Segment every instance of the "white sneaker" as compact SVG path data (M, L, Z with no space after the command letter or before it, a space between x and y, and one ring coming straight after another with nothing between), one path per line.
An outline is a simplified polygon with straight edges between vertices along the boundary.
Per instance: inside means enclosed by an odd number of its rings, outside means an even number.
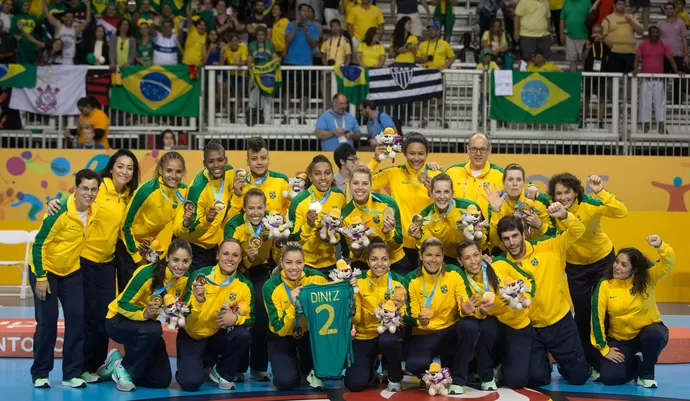
M657 388L658 384L656 380L649 379L645 379L637 378L636 383L638 383L636 384L645 388Z
M72 379L64 381L62 381L62 385L66 387L77 388L84 388L88 385L86 383L83 379L79 378L72 378Z
M119 391L128 392L135 391L136 389L131 376L127 371L121 364L121 360L118 360L115 365L112 375L112 379L116 384L116 386Z
M388 381L387 391L391 392L395 392L402 391L402 388L401 383L399 383Z
M260 382L266 382L271 381L270 376L267 372L263 371L256 371L252 369L250 369L250 373L249 375L252 380Z
M495 381L496 380L492 380L488 382L482 382L481 385L481 390L484 391L497 391L497 385Z
M33 385L34 385L35 388L51 388L50 383L48 378L39 378L35 380Z
M323 389L324 387L324 383L319 378L315 376L314 371L313 369L307 376L307 381L312 388L319 389Z
M449 386L449 394L457 395L464 394L464 391L463 386L453 384Z
M235 383L224 379L219 375L216 369L215 365L211 371L210 376L211 380L218 384L219 389L224 390L235 390L236 388Z

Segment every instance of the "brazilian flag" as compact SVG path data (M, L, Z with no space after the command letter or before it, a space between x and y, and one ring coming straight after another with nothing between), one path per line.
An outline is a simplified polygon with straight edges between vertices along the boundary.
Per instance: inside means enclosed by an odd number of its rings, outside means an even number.
M168 66L139 66L121 67L122 81L122 86L115 86L111 87L110 107L117 110L138 114L152 116L199 117L200 81L190 79L189 67L182 65L170 65Z
M35 65L9 64L0 64L0 87L9 88L35 88L37 83L37 70Z
M338 92L344 94L350 103L357 105L362 101L366 99L369 93L369 77L367 69L356 66L335 66L334 71L336 75Z
M581 73L567 72L513 72L513 96L495 96L495 78L492 71L490 106L490 118L503 121L514 122L560 124L576 124L580 122L581 79Z
M275 59L258 66L253 64L250 69L252 79L252 83L260 89L262 93L271 96L277 92L282 83L282 76L280 68L280 59Z

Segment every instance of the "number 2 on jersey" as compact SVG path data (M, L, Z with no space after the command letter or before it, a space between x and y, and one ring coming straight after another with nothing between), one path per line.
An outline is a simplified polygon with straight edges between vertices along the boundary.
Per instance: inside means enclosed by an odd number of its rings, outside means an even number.
M319 331L319 335L325 336L326 335L332 335L338 333L338 329L331 329L330 327L334 319L335 312L334 308L330 305L326 304L322 304L316 308L315 312L318 314L322 311L326 310L328 314L328 318L326 322Z

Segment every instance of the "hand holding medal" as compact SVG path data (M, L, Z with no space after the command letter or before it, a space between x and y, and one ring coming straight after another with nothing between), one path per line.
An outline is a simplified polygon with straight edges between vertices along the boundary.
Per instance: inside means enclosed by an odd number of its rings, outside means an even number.
M144 318L148 320L149 319L153 319L157 318L160 312L160 308L163 303L163 297L159 294L155 294L150 297L149 303L144 311Z
M419 323L423 326L427 326L430 322L433 316L433 310L429 307L422 307L420 311L418 321L419 319Z
M395 219L395 212L393 208L387 207L383 212L384 219L383 226L382 230L383 234L388 234L396 228Z
M201 275L200 274L194 282L193 281L192 289L192 293L195 298L197 302L202 303L205 301L205 297L206 291L204 287L204 284L200 282L200 277L202 282L206 280L205 276Z
M321 203L317 202L312 202L309 207L308 211L306 215L307 220L307 224L311 227L316 227L316 222L321 211L322 211L322 207Z
M412 221L408 229L408 235L418 240L422 238L421 228L423 224L424 218L420 215L415 215L412 217Z
M243 188L246 184L246 180L247 172L242 169L235 169L235 178L233 183L232 190L236 196L241 196Z

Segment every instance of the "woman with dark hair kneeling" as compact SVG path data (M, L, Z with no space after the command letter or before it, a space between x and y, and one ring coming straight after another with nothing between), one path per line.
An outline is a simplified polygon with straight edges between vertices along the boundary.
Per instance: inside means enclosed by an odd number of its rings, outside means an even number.
M224 240L219 247L217 256L218 264L197 270L188 280L186 302L190 308L190 314L184 327L179 329L177 337L177 367L176 379L184 391L197 391L204 382L204 368L210 368L210 378L223 390L235 390L235 384L233 380L239 367L241 358L249 349L252 340L249 330L254 321L253 312L254 289L250 281L237 271L243 257L241 245L237 240L230 238Z
M389 247L380 237L374 237L367 250L369 270L364 277L358 278L358 287L361 291L356 294L356 312L353 321L356 332L353 342L354 358L353 365L346 370L344 384L351 392L361 391L371 382L374 375L373 367L378 354L381 353L388 363L388 386L387 390L392 392L402 390L401 382L403 375L401 364L402 350L402 327L398 327L395 333L390 332L390 327L382 326L376 312L377 309L392 310L397 311L401 319L406 313L406 294L404 278L391 271L391 252ZM378 330L385 329L382 333Z
M497 300L499 287L499 279L491 264L486 262L491 258L483 255L477 242L466 240L457 245L458 261L462 268L464 282L472 304L476 309L474 315L465 319L476 319L480 332L478 341L474 349L474 355L477 362L477 372L482 382L481 389L485 391L497 391L493 368L495 364L492 358L495 346L501 342L503 351L502 360L504 385L511 388L521 388L527 386L532 340L535 334L534 329L530 326L529 313L527 309L519 311L510 308L501 299Z
M158 262L138 268L122 293L110 304L106 320L106 331L112 340L124 345L125 357L123 358L117 349L111 349L104 364L98 370L98 375L103 378L112 377L120 391L134 391L137 385L154 388L167 388L172 380L171 368L163 336L161 322L157 320L165 298L173 297L178 299L185 296L189 269L192 259L191 247L187 241L175 238L170 245L165 258Z
M601 280L595 290L592 300L592 326L591 337L592 343L602 354L600 381L607 385L622 385L636 378L637 384L646 388L656 388L654 368L660 354L668 342L668 329L663 323L657 306L654 290L658 280L667 274L675 263L676 259L674 250L657 235L649 235L646 241L659 252L659 260L652 264L637 248L625 248L619 251L605 278ZM639 351L642 355L641 361L635 356Z

